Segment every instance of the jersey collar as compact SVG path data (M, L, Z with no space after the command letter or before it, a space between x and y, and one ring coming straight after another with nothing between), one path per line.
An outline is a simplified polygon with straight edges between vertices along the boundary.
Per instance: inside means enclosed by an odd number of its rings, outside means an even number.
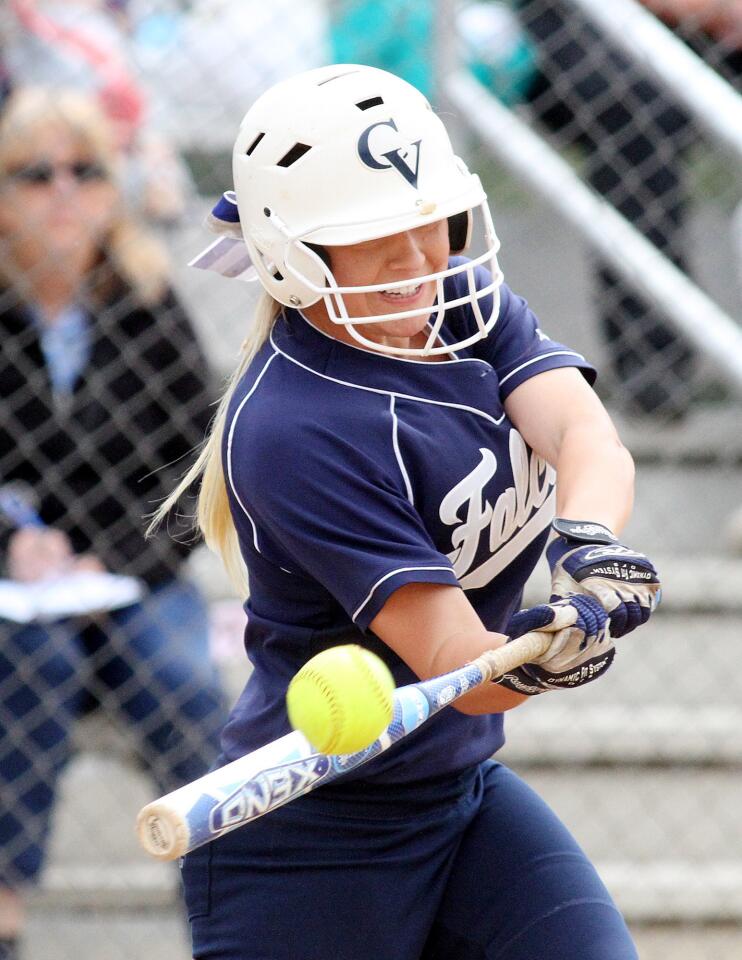
M369 351L337 340L317 328L299 311L287 308L277 320L271 335L271 342L277 351L311 371L337 381L396 395L408 395L439 402L471 405L479 393L470 394L469 380L480 385L486 378L489 397L486 405L490 414L498 415L492 408L491 385L496 385L496 377L490 364L477 358L452 354L452 359L427 362Z

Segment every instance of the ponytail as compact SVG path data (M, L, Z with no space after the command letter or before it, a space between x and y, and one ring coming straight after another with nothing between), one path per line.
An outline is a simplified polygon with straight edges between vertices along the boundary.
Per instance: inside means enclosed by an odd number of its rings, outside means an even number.
M183 476L177 486L156 510L147 529L147 534L151 535L190 487L200 480L195 526L200 530L208 547L220 556L232 583L241 596L248 596L247 572L240 552L237 534L230 511L222 462L222 444L228 408L236 387L254 357L268 338L282 306L267 293L262 292L255 309L252 327L243 344L239 364L230 377L207 436L196 460Z

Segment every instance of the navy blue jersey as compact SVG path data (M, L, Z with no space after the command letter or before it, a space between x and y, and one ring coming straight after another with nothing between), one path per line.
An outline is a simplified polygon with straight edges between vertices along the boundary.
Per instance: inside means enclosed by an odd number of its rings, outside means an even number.
M554 367L579 366L592 382L594 371L582 356L544 336L526 302L503 285L499 320L487 338L441 362L420 362L367 351L327 337L298 312L286 309L235 391L226 424L223 456L231 506L250 580L246 649L254 669L223 736L224 756L229 761L289 731L284 698L289 680L309 657L334 643L359 642L383 657L400 685L416 679L408 667L368 629L390 594L409 581L461 585L488 630L502 630L521 600L523 587L543 549L554 506L554 470L531 451L503 412L506 396L527 379ZM468 717L450 708L357 772L354 776L394 783L457 771L492 755L503 743L502 715ZM440 335L453 343L476 329L469 305L449 310ZM465 276L446 281L462 288L446 294L451 298L464 294ZM490 277L480 268L476 280L480 288Z

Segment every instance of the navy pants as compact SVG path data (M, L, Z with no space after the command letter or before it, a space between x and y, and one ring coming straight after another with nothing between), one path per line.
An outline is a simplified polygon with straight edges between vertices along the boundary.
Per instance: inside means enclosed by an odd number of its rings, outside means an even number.
M215 960L637 960L637 954L623 920L591 864L561 822L527 785L500 763L488 762L456 779L398 788L361 784L331 785L297 800L187 855L181 868L192 929L194 958Z
M0 886L16 887L36 881L42 867L58 777L71 755L74 720L100 702L131 729L133 746L163 793L203 774L216 759L225 712L221 690L209 658L207 607L199 591L189 582L173 580L149 593L140 603L113 612L94 621L72 619L51 624L0 625Z

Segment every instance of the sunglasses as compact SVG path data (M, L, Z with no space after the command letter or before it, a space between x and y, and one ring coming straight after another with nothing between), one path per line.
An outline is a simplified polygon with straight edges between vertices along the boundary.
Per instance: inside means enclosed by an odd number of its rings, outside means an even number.
M98 182L108 179L108 172L102 165L94 161L88 161L83 160L69 163L54 164L44 161L27 165L8 171L7 178L29 185L40 186L48 186L63 172L74 179L79 184Z

